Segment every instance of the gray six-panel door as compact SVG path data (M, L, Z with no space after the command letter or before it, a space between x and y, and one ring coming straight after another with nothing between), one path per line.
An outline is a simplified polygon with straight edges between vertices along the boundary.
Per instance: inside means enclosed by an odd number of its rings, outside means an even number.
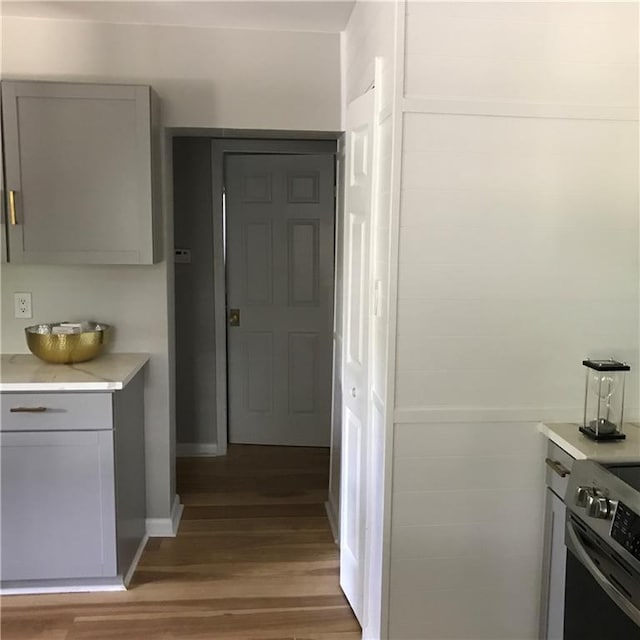
M254 443L288 445L329 446L330 436L334 246L334 157L330 155L228 155L225 164L227 244L227 305L229 313L228 350L229 441L233 443Z

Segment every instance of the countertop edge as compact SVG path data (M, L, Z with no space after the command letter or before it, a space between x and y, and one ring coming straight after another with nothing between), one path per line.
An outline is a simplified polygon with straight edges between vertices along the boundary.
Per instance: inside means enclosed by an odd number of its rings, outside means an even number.
M135 365L129 372L122 380L117 382L116 384L121 385L116 387L116 389L123 389L135 376L138 372L144 368L149 361L150 358L148 354L144 354L134 354L139 356L139 361Z
M103 383L96 382L94 383L84 383L78 382L75 383L0 383L0 392L45 392L68 391L113 391L123 389L126 384L121 382Z
M87 376L88 380L77 380L29 381L19 382L15 381L7 382L0 381L0 392L47 392L70 391L94 391L111 392L124 389L127 385L146 365L150 359L150 355L146 353L114 353L109 355L116 357L121 356L131 359L128 367L120 365L123 369L122 374L111 378L101 378L98 372L88 371L83 371L83 365L89 365L89 368L94 368L99 363L99 359L75 365L47 365L43 362L41 366L68 367L77 372L83 373ZM7 355L30 355L28 354L2 354Z
M540 422L537 426L538 431L576 460L590 460L603 463L640 463L640 425L635 422L625 422L625 432L629 436L626 440L611 442L594 442L579 432L579 425L575 423L548 423Z
M546 437L560 447L575 459L580 460L588 459L586 455L548 426L547 424L540 422L537 426L539 432L540 432ZM576 430L579 428L576 424Z

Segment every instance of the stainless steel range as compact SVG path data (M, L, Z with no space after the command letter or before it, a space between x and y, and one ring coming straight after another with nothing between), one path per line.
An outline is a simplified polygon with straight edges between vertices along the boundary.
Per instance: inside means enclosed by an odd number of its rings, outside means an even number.
M581 459L573 465L565 499L567 508L566 533L567 556L565 600L564 640L640 640L640 463L607 465Z

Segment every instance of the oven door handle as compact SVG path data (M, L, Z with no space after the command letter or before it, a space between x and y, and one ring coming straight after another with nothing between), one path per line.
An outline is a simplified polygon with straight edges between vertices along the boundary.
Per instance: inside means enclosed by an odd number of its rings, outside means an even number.
M600 586L615 603L638 625L640 625L640 610L633 605L625 596L599 569L586 552L575 531L573 524L567 520L567 531L572 544L571 547L581 562Z

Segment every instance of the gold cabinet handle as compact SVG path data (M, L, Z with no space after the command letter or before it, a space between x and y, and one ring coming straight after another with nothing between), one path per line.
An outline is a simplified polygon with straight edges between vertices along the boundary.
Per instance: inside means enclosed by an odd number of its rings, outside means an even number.
M550 458L546 458L545 463L556 473L563 478L570 474L570 470L568 469L558 461L554 460Z
M16 191L10 189L9 194L9 208L10 224L13 226L17 225L16 202Z
M14 407L10 408L10 413L39 413L46 412L48 408L41 406L35 407Z

